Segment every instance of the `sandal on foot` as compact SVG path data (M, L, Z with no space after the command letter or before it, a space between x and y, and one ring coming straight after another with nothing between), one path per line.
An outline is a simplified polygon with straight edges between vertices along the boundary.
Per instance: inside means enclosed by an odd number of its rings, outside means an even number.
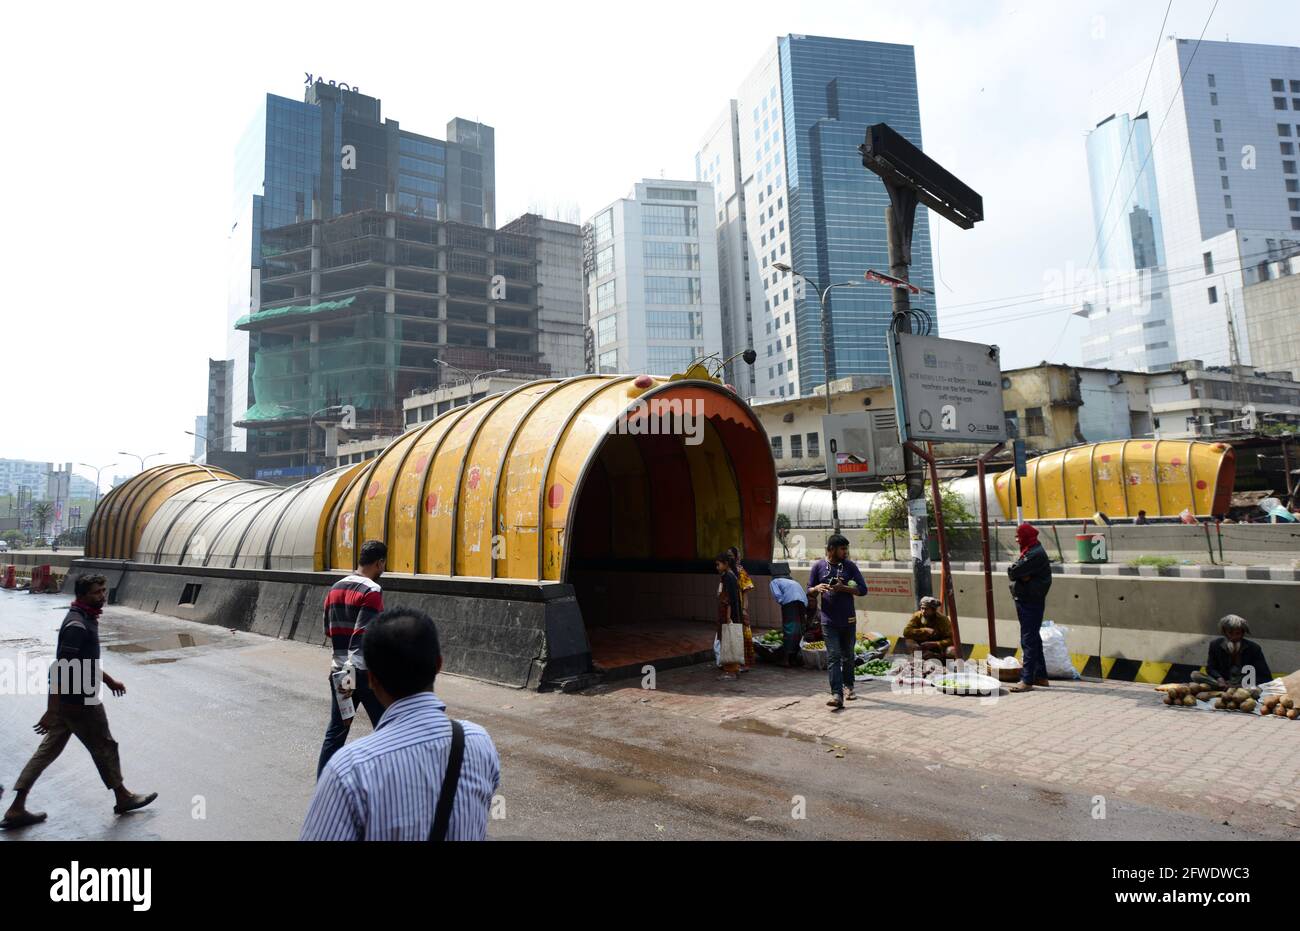
M20 814L6 817L0 823L0 829L9 830L21 828L34 825L45 821L48 815L44 812L28 812L26 811Z
M837 709L842 709L844 706L844 698L836 696L826 702L827 706Z
M1035 687L1030 683L1021 682L1010 687L1008 691L1012 693L1018 693L1030 691Z
M146 795L135 794L127 803L114 806L114 813L119 815L142 808L152 803L157 797L157 792Z

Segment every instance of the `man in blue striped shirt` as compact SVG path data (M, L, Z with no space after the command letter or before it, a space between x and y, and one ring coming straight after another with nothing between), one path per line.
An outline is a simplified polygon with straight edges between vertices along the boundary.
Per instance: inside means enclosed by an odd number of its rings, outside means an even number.
M362 647L372 689L385 709L373 733L343 748L332 757L321 774L302 829L300 840L485 840L493 796L499 786L499 757L490 736L479 726L463 721L463 747L457 780L448 776L449 767L455 776L453 724L432 689L442 662L436 627L429 616L410 609L392 609L369 623Z

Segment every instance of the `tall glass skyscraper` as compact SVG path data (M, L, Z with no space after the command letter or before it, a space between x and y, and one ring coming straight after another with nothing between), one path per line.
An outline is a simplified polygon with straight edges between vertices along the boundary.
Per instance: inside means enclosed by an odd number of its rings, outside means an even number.
M1300 48L1170 38L1161 43L1152 60L1138 62L1093 95L1087 154L1095 223L1095 275L1091 294L1074 296L1090 326L1082 345L1084 366L1161 371L1177 361L1200 360L1210 366L1231 363L1233 335L1241 364L1251 364L1249 323L1244 312L1243 288L1259 280L1258 267L1282 256L1300 239L1300 175L1295 147L1300 136Z
M759 396L799 396L825 383L819 299L812 286L800 291L794 278L773 268L778 263L790 265L818 287L854 280L859 287L835 289L831 295L832 377L889 374L886 336L892 312L890 290L863 282L864 271L889 269L884 213L889 198L880 179L862 166L858 150L868 125L884 121L919 148L922 144L914 53L912 46L791 34L776 40L710 131L696 157L698 179L715 184L727 355L752 345L758 353L751 392ZM933 281L927 211L916 215L911 281L929 289Z
M235 321L260 307L260 271L269 256L261 238L264 231L315 218L335 217L367 210L383 210L492 228L495 223L495 164L493 127L458 118L448 122L446 141L404 130L396 120L382 118L381 100L322 81L307 85L302 102L268 93L236 148L227 323L229 357L235 366L229 408L233 422L221 425L233 451L247 450L246 430L233 426L252 405L249 333L235 328Z

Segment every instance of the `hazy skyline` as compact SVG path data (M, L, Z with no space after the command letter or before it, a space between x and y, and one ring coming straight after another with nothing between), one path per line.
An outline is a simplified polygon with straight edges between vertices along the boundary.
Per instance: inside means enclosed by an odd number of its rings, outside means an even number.
M13 402L0 431L0 458L110 463L119 449L189 459L195 415L206 410L207 358L224 356L234 148L265 93L301 98L304 72L356 85L406 128L438 137L456 115L496 127L498 226L540 203L578 206L582 217L626 193L642 177L694 178L693 157L705 131L776 36L790 32L914 44L925 150L984 196L987 220L968 233L932 217L939 319L946 335L1001 344L1007 369L1050 359L1077 363L1084 323L1041 299L1047 284L1087 265L1093 230L1084 147L1089 94L1118 73L1151 58L1166 3L1147 0L1083 5L919 2L903 10L883 3L746 3L742 12L721 4L657 3L650 14L627 5L502 3L461 8L320 3L311 7L236 3L201 9L144 4L12 11L6 52L16 85L3 160L14 183L4 237L11 276L5 317L12 335L4 378ZM1270 3L1242 0L1218 7L1206 39L1300 45L1300 23ZM1213 0L1175 0L1163 33L1196 40Z

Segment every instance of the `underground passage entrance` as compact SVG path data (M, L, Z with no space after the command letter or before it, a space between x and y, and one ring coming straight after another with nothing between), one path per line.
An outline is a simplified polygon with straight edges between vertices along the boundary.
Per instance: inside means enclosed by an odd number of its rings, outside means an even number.
M768 586L776 499L775 473L768 440L747 407L721 392L686 385L662 388L628 414L598 448L578 486L565 580L573 584L587 633L594 670L608 674L639 674L646 663L662 668L711 658L718 608L715 556L735 545L757 585L750 595L751 624L764 627L774 622Z

